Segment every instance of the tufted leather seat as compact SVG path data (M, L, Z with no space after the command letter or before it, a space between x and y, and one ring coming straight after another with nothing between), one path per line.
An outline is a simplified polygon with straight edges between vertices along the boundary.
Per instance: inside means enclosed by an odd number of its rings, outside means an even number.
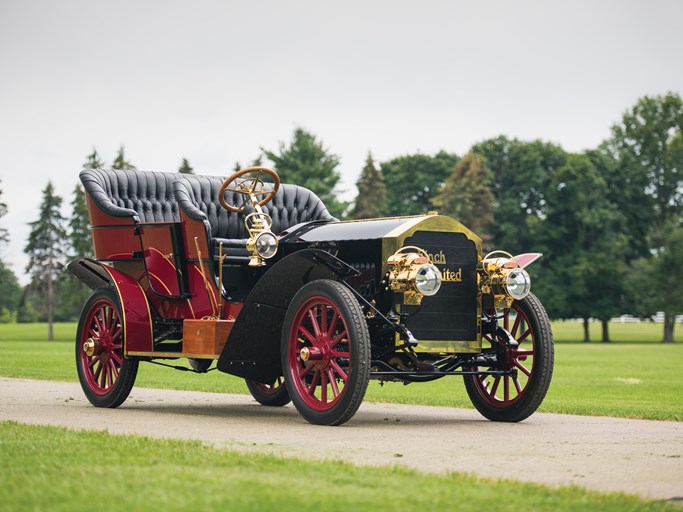
M132 217L139 222L179 222L178 207L173 195L172 183L179 178L177 173L147 172L128 170L98 169L84 169L79 175L85 189L90 195L99 208L109 215L117 217Z
M220 177L186 175L174 181L173 188L176 201L183 212L193 219L208 222L212 239L215 245L223 241L225 248L240 249L238 255L247 257L246 246L248 235L243 219L250 212L240 213L229 212L220 205L218 199L218 192L224 180ZM277 234L299 223L316 220L337 220L328 211L321 200L311 190L295 185L281 185L278 192L272 200L261 208L272 217L272 231ZM228 202L236 206L242 205L244 196L233 192L226 192L225 197ZM266 189L270 190L270 186L266 183Z
M229 212L221 206L218 200L218 192L225 178L214 176L183 175L176 173L150 172L131 170L87 169L80 172L80 178L86 190L100 209L111 216L132 218L138 222L179 222L179 207L191 218L208 223L215 252L220 242L238 258L247 258L246 243L249 235L243 221L245 214ZM323 203L311 190L295 185L281 185L275 197L262 208L273 220L272 231L277 234L299 223L316 220L338 220L330 215ZM226 192L226 200L237 207L244 203L242 194Z

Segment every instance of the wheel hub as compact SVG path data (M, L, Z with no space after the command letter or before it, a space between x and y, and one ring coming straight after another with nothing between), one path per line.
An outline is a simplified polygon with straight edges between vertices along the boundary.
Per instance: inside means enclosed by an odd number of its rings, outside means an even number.
M91 337L86 340L83 344L82 349L89 357L91 357L96 354L97 354L101 351L101 347L98 341Z

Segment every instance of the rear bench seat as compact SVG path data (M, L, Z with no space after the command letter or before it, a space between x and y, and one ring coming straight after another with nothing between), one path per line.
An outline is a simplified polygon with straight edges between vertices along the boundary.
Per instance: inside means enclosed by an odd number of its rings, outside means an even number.
M86 169L80 172L80 177L85 189L99 208L107 214L116 217L131 217L137 222L179 222L178 206L173 194L172 183L179 177L176 173L147 172L131 170Z

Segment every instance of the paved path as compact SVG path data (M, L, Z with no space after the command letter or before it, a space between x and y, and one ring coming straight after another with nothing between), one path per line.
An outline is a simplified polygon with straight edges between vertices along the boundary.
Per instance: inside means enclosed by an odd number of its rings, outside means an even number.
M67 383L0 378L0 420L88 429L106 429L111 433L201 440L219 447L300 457L337 458L364 465L402 465L428 472L463 471L486 477L505 478L554 485L573 484L601 491L620 491L655 499L683 498L683 423L537 413L522 423L504 424L486 421L475 411L451 408L364 403L352 421L340 427L320 427L307 424L291 405L281 408L261 407L249 396L135 388L124 405L115 410L94 408L88 403L77 383Z

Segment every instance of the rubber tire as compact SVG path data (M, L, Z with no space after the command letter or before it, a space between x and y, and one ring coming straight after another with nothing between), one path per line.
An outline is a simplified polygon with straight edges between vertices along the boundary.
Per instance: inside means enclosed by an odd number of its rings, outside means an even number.
M80 383L86 397L94 407L115 408L121 405L128 397L133 387L137 375L139 360L123 357L122 364L116 382L109 392L103 395L97 394L91 390L84 372L81 355L84 338L82 329L87 328L84 324L87 320L93 306L102 299L107 300L115 309L119 317L124 321L118 295L112 287L101 287L94 290L88 298L82 310L77 329L75 351L77 371Z
M259 403L265 406L280 407L288 404L291 400L285 383L284 382L274 391L269 393L265 392L261 389L261 383L249 379L245 379L245 382L253 398Z
M527 297L515 303L527 317L535 339L534 344L534 363L539 362L533 370L523 394L518 401L508 407L494 407L483 398L475 382L476 376L464 376L465 387L472 403L483 416L492 421L505 422L518 422L527 418L536 411L544 399L549 388L552 377L554 365L554 347L553 336L548 316L540 300L534 295L530 293Z
M282 334L281 349L282 365L286 385L293 403L301 415L311 424L334 426L343 424L353 417L363 400L369 382L371 353L370 337L363 312L357 300L346 286L333 280L321 279L306 284L297 293L292 300L286 314ZM348 379L337 404L327 411L316 411L309 407L300 396L290 367L289 358L290 328L300 308L308 299L319 295L332 302L340 312L346 324L348 338L351 344L351 366L354 370L349 372Z

